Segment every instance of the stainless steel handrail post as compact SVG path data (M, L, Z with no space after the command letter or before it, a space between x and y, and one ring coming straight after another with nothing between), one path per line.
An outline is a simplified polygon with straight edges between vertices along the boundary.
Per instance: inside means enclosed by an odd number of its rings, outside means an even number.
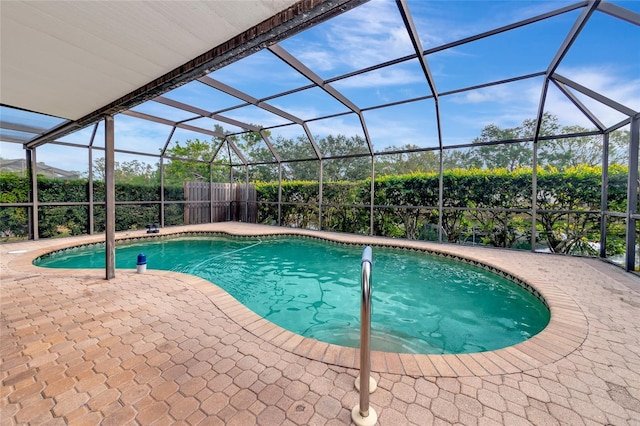
M368 245L363 251L361 265L362 274L361 279L361 288L362 292L361 299L361 311L360 316L361 324L360 363L360 413L363 418L369 416L369 388L370 366L370 341L371 327L370 323L371 319L371 293L370 278L371 272L372 250Z
M352 411L352 420L358 425L374 425L377 421L377 415L375 411L369 404L369 394L375 389L376 385L375 380L370 379L370 350L371 328L371 280L372 258L372 250L370 246L366 246L363 251L361 265L361 306L360 321L361 325L360 342L360 374L356 381L356 386L360 392L359 404Z

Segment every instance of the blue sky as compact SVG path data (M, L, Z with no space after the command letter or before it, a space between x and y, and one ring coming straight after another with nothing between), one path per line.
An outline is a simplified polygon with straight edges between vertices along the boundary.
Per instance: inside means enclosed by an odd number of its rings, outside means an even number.
M328 79L414 53L395 2L391 0L372 0L364 5L280 42L281 46L322 78ZM524 27L428 55L427 60L438 91L444 92L545 70L581 11L577 10ZM640 28L597 11L557 69L558 73L636 110L640 110ZM440 97L443 142L447 146L470 143L488 123L511 128L536 115L544 78L538 77L508 84ZM563 1L439 1L407 0L424 50L575 3ZM409 144L434 148L438 143L433 100L427 101L368 111L363 114L375 149ZM416 59L333 83L334 87L361 108L427 95L431 93ZM307 85L309 81L266 49L212 73L211 77L259 99ZM116 119L116 148L157 153L167 140L170 127L120 115ZM346 107L317 87L303 92L269 100L270 104L304 120L347 111ZM191 82L164 96L211 111L219 111L243 103L237 99L197 82ZM545 110L558 116L561 124L592 127L591 123L551 84ZM353 114L309 123L312 134L322 137L330 134L363 135L359 120ZM226 117L266 127L284 124L288 120L251 106L223 112ZM154 102L146 102L133 110L174 120L188 119L194 115ZM606 125L613 125L626 117L583 96L577 95ZM56 155L57 146L46 150L47 158L59 167L81 170L87 166L75 167L78 155ZM273 129L272 135L293 138L303 134L300 125ZM2 143L3 158L24 157L19 146ZM62 140L86 144L92 131L86 130ZM640 1L614 1L619 5L640 14ZM195 137L210 138L179 129L171 141ZM191 124L211 128L213 120L201 119ZM231 133L241 130L220 122ZM130 157L121 155L120 161L128 161Z

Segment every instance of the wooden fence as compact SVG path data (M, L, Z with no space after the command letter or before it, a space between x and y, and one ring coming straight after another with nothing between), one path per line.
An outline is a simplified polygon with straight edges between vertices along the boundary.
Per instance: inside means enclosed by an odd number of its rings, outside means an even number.
M254 185L240 184L216 183L212 184L205 182L184 182L185 205L184 210L184 224L193 224L228 221L238 221L255 223L257 219L257 193Z

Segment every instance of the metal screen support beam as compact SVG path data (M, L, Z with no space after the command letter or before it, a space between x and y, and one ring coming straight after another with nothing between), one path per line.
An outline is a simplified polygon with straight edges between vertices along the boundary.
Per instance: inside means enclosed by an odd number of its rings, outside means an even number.
M627 191L627 212L626 235L626 271L635 271L636 224L636 220L631 216L637 214L638 194L638 160L640 140L640 114L634 116L631 120L629 151L628 186Z
M375 150L374 149L368 130L364 116L362 112L361 111L358 115L364 134L367 145L370 153L373 158Z
M160 168L160 226L162 229L165 225L165 205L164 200L165 202L164 185L164 157L160 157L159 170Z
M607 14L635 25L640 26L640 14L637 13L629 9L618 6L612 3L607 2L603 2L598 5L598 10Z
M538 143L534 142L533 145L532 172L532 196L531 203L532 201L531 214L532 218L531 233L531 251L535 252L537 228L537 176L538 154Z
M274 157L278 164L282 162L282 160L278 153L273 146L265 131L263 130L259 130L258 132L269 149Z
M597 116L590 111L581 101L560 82L552 79L553 82L564 95L599 129L599 130L604 131L606 127L597 117Z
M607 97L561 75L554 73L552 78L593 99L623 114L630 116L635 116L638 112Z
M537 143L541 128L549 82L552 76L556 77L554 74L561 62L595 10L600 2L600 0L589 0L587 4L579 15L548 67L545 73L545 78L540 100L536 121L536 125L534 135L534 143Z
M302 123L302 126L305 133L318 159L318 160L322 160L322 154L319 147L315 141L315 140L311 132L306 123Z
M98 122L93 127L92 135L91 136L88 147L88 187L89 209L89 224L88 222L89 230L88 228L89 235L93 235L95 230L94 209L94 187L93 164L93 147L98 128Z
M89 203L88 222L88 229L89 235L94 235L94 204L93 195L94 191L93 176L93 149L91 145L88 148L88 199Z
M113 116L104 116L105 126L104 130L105 134L105 245L106 267L105 274L107 280L115 278L115 178L114 167L115 163L114 146L114 120Z
M374 211L375 189L375 154L372 153L371 158L371 172L370 195L370 235L373 236L374 234Z
M228 145L234 152L238 157L241 160L242 164L246 166L248 163L242 152L239 149L228 136L225 136L225 139ZM230 158L230 162L231 164L231 160Z
M324 82L322 78L293 56L278 44L275 44L268 47L267 49L298 72L311 81L317 86L355 113L360 114L360 109L355 104L348 99L341 93L329 84Z
M282 163L278 163L278 226L282 226L281 214L282 212Z
M396 0L399 10L421 67L434 98L439 147L441 149L443 149L442 127L441 124L439 102L439 94L436 87L434 79L426 60L421 43L406 0Z
M322 231L322 214L323 192L323 161L321 158L319 161L319 184L318 205L319 209L318 216L318 229Z
M213 162L209 162L209 186L210 208L210 216L209 223L213 223L214 211L213 198L214 200L213 191Z
M249 223L249 166L245 164L245 219L245 223Z
M584 8L556 53L547 70L547 79L553 74L568 51L584 27L591 16L598 7L600 3L600 0L589 0L588 5Z
M29 227L30 239L37 240L39 239L39 234L38 229L39 225L38 212L38 195L37 172L36 148L26 149L26 162L31 188L30 195L31 209L29 217Z
M600 258L606 258L607 222L607 217L605 213L608 209L608 173L609 151L609 140L610 134L606 132L603 136L603 149L602 166L601 189L601 213L600 236Z
M169 134L161 151L161 155L163 158L166 154L166 152L173 136L176 130L176 126L173 126Z
M439 153L439 193L438 216L438 242L441 243L443 242L443 235L442 231L443 229L443 212L444 196L443 189L444 191L443 174L443 166L444 150L440 148Z

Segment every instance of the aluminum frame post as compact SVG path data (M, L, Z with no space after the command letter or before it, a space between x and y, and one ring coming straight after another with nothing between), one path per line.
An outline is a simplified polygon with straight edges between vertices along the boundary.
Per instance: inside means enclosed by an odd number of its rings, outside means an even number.
M600 258L606 258L607 227L607 217L606 212L608 209L608 173L609 151L609 140L610 134L606 132L603 136L603 150L602 165L601 188L601 212L600 235Z
M444 164L444 151L441 147L439 150L439 188L438 223L438 243L443 243L443 226L444 202L444 184L443 180Z
M319 157L319 184L318 205L319 209L318 214L318 229L322 231L322 214L323 192L323 159Z
M105 130L104 128L105 136L105 254L106 258L105 275L107 280L115 278L115 178L114 167L115 163L114 146L114 120L113 116L105 116Z
M531 252L535 252L536 237L537 231L537 178L538 156L538 143L533 141L532 176L532 196L531 200L532 204L531 209L532 222L531 227Z
M640 114L633 116L630 125L629 162L628 175L626 229L626 256L625 269L628 271L635 271L635 266L636 228L636 220L633 216L637 213L638 195L638 161L640 137Z
M374 234L374 212L375 190L375 154L372 153L371 158L371 172L370 195L370 231L369 233L372 237Z
M245 164L245 186L244 184L245 192L245 219L245 223L249 223L249 166Z
M213 159L209 164L209 189L210 205L209 212L210 214L209 223L213 223L214 214L214 210L213 199L214 199L213 192Z
M31 187L30 195L31 209L29 216L29 227L30 239L37 240L39 239L39 233L38 229L39 225L38 204L38 194L37 171L36 148L31 148L26 150L26 161Z
M90 145L88 148L88 163L89 167L88 172L88 200L89 204L88 209L88 230L90 236L94 234L94 203L93 196L94 192L93 171L93 147Z
M278 226L282 226L282 221L281 217L282 211L282 163L278 163Z
M161 156L159 164L160 182L160 227L164 228L165 224L165 211L164 176L164 157Z

